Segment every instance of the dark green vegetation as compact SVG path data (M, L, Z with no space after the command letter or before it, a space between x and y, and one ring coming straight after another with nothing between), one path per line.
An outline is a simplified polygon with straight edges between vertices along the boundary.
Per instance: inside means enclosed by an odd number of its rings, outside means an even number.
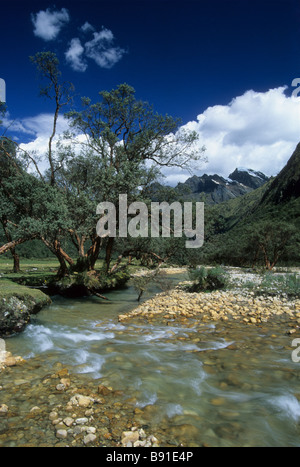
M192 283L190 287L190 292L210 291L224 289L228 283L228 273L220 267L216 267L208 269L202 266L199 268L189 270L189 276Z

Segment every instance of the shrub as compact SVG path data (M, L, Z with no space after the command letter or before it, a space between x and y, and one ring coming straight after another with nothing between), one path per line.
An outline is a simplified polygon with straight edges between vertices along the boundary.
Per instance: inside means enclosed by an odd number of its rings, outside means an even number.
M216 267L209 269L202 267L195 269L189 269L189 276L193 283L191 290L196 292L201 291L211 291L225 288L228 283L228 279L227 274L221 267Z

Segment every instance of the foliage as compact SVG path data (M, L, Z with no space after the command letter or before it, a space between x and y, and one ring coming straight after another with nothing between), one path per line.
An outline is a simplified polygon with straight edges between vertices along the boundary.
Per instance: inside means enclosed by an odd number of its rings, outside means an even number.
M137 300L140 301L144 293L149 290L151 286L156 286L165 291L169 289L171 286L170 282L166 278L164 274L159 267L154 270L144 274L132 276L132 282L134 289L138 292L138 296Z
M194 269L189 269L189 276L193 283L191 287L191 291L197 292L204 291L211 291L225 288L228 283L228 277L226 271L220 267L209 268L201 267Z
M262 276L261 281L255 282L250 282L244 283L243 287L252 291L257 295L264 295L264 294L277 296L281 296L285 295L291 298L300 298L300 276L296 273L276 273L268 271Z

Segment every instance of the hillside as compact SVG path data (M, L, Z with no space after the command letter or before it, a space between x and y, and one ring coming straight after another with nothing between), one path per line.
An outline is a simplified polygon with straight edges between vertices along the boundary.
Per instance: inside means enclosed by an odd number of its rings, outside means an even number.
M262 204L272 204L276 205L290 201L291 199L299 197L300 193L300 142L296 148L294 152L286 165L277 176L270 185L268 189L265 193L262 200Z
M277 176L253 191L237 198L212 206L206 206L205 223L205 242L203 248L198 253L198 260L209 263L213 262L249 266L259 259L263 262L262 252L256 257L259 248L267 250L269 256L280 255L281 264L300 264L299 232L300 228L300 143L298 145L287 164Z

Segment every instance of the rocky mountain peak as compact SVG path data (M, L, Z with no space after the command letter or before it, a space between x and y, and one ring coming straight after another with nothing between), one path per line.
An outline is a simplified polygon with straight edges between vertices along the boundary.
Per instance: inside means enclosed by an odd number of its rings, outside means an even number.
M261 186L270 179L263 173L246 168L240 168L235 169L229 176L227 179L217 174L211 175L205 174L201 176L192 176L183 183L179 183L176 188L183 194L184 189L188 189L189 193L185 195L185 198L199 199L205 197L205 202L209 204L216 204L245 194Z

